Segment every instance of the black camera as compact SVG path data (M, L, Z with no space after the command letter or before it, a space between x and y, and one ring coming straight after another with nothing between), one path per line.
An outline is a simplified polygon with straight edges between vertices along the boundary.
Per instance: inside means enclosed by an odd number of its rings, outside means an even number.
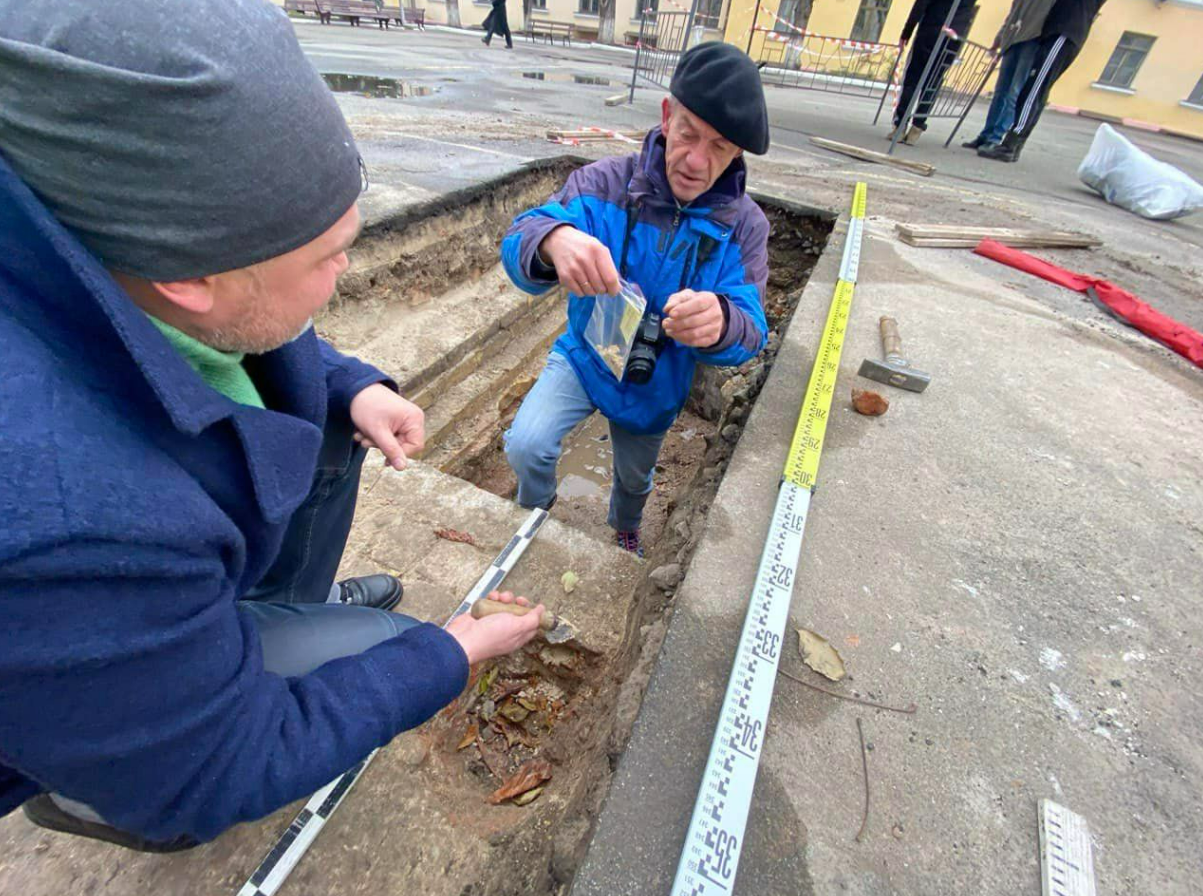
M646 384L652 377L657 360L667 340L662 329L661 316L651 311L641 321L632 344L625 370L625 380L636 385Z

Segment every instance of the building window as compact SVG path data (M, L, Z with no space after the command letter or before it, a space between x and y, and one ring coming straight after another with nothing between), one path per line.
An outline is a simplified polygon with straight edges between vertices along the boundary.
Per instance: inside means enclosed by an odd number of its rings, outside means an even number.
M778 17L773 29L776 32L789 34L795 33L794 29L805 30L811 10L813 0L782 0L779 8Z
M598 15L599 11L599 0L579 0L578 14Z
M1154 37L1125 31L1099 78L1099 84L1126 89L1131 87L1137 72L1151 49L1155 39Z
M1203 106L1203 77L1202 75L1194 88L1191 92L1186 101L1193 105Z
M850 39L859 41L878 42L890 7L890 0L861 0L859 10L850 34Z
M708 28L715 29L719 28L719 21L721 17L724 0L699 0L695 18L695 25L703 25Z
M531 0L531 9L547 10L547 0Z

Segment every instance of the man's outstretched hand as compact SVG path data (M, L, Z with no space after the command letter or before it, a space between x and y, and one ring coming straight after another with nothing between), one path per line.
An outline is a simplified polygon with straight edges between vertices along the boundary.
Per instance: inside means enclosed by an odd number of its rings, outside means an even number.
M681 344L697 348L709 348L715 345L722 336L724 317L719 297L714 292L696 292L692 290L684 290L671 295L665 304L663 326L665 334Z
M537 633L544 608L541 603L530 612L521 616L500 613L476 619L468 613L464 613L450 622L445 629L459 642L471 664L513 652L533 639ZM510 592L500 592L493 591L484 599L529 606L530 602L524 597L516 597Z
M403 398L381 383L376 383L360 391L353 399L350 406L350 416L356 428L355 440L366 447L379 449L384 455L388 464L399 471L407 465L407 457L420 451L424 445L424 413L419 407Z
M554 267L560 284L569 291L581 296L614 295L619 294L619 275L609 249L597 239L569 225L558 227L545 236L537 249L544 261Z

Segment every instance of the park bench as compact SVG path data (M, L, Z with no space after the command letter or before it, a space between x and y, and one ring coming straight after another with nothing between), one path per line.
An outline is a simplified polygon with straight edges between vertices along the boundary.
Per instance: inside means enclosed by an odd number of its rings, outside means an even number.
M419 30L425 30L425 9L420 9L409 6L404 6L401 11L394 15L393 20L399 25L410 25L414 26Z
M323 24L331 24L333 16L347 21L353 26L359 26L362 18L376 21L379 28L387 29L393 16L390 12L379 7L370 0L319 0L318 6L319 17Z
M529 40L534 41L537 36L544 37L547 43L554 45L555 38L559 37L565 45L570 45L574 27L571 23L543 20L532 20L527 25L526 29L523 33Z
M321 13L316 0L285 0L284 6L285 12L293 12L305 15L312 14L321 17Z

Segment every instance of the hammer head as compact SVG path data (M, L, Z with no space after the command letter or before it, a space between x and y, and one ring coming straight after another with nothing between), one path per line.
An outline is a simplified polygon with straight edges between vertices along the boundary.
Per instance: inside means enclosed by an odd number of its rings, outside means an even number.
M884 360L865 358L859 370L859 376L914 392L923 392L930 382L930 375L909 366L906 361L896 357L888 357Z

